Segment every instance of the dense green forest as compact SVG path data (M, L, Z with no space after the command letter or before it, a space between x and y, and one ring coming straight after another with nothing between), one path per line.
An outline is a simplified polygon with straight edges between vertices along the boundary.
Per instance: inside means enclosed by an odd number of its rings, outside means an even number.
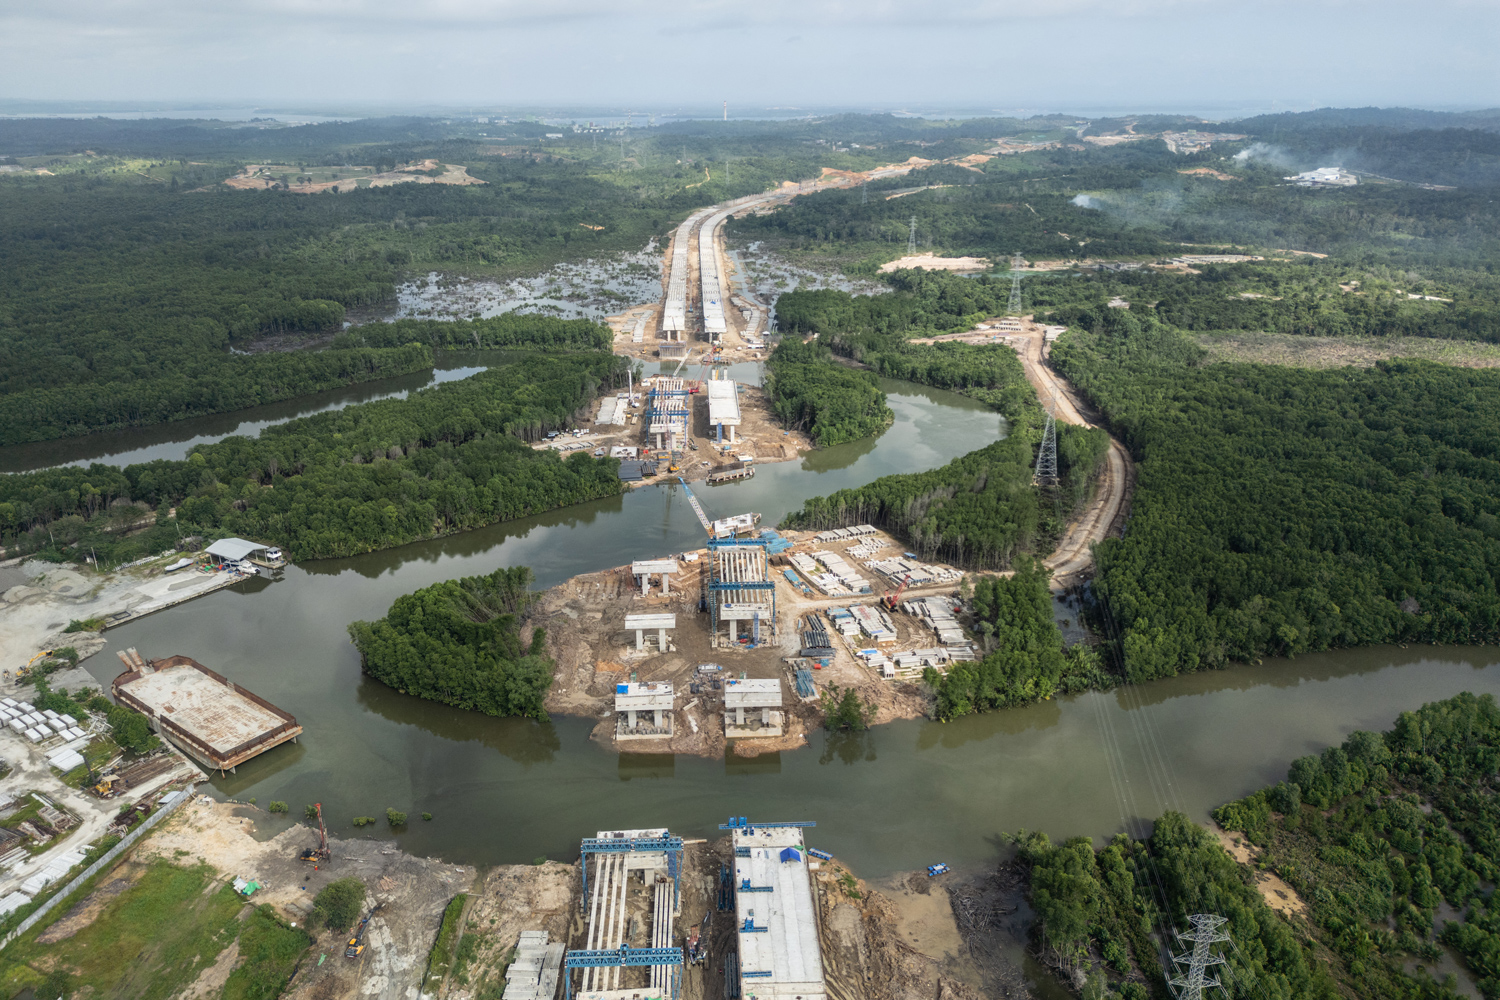
M826 260L854 273L872 274L877 265L904 255L913 217L920 249L950 255L979 255L1001 264L1018 250L1028 259L1094 260L1123 257L1157 258L1233 245L1334 253L1350 260L1404 267L1454 266L1492 259L1500 249L1500 213L1492 194L1500 179L1500 134L1465 128L1404 132L1386 127L1364 126L1340 130L1306 131L1268 143L1222 143L1198 154L1174 154L1159 140L1145 140L1097 150L1069 140L1051 148L993 158L977 170L942 164L856 188L806 195L778 212L730 220L730 232L737 240L760 240L776 250ZM1290 187L1283 180L1288 173L1338 162L1367 173L1364 184L1335 190ZM1418 184L1454 185L1453 190L1432 190Z
M807 431L817 445L827 447L869 436L883 430L895 418L874 375L832 363L830 349L816 341L804 342L795 338L785 338L768 358L766 384L772 408L785 427Z
M349 555L515 518L620 492L615 460L597 460L580 451L562 460L556 452L535 450L527 443L565 425L604 388L624 383L626 360L600 351L558 355L527 355L469 378L416 392L405 399L380 400L266 427L258 438L234 437L195 448L185 461L158 460L121 469L109 466L63 467L0 478L0 536L13 550L69 559L92 546L115 562L161 551L162 543L199 530L246 536L280 544L293 559ZM120 537L120 532L156 509L156 527L145 536ZM167 508L176 505L176 518L168 521Z
M1022 832L1014 837L1036 917L1032 927L1036 948L1052 965L1088 973L1084 996L1167 997L1159 950L1153 936L1170 927L1185 929L1188 914L1208 912L1223 916L1233 943L1222 977L1229 998L1354 998L1372 1000L1451 1000L1464 994L1412 965L1437 963L1442 941L1463 956L1486 998L1500 996L1499 944L1487 889L1500 869L1494 775L1500 755L1500 712L1490 695L1463 694L1401 715L1392 731L1353 733L1343 744L1293 762L1286 780L1214 811L1223 828L1246 836L1260 853L1254 864L1285 879L1306 906L1306 917L1282 918L1266 906L1248 870L1231 858L1211 833L1176 812L1163 815L1143 842L1122 833L1098 851L1085 836L1054 845L1044 834ZM1444 901L1465 919L1447 920L1438 913Z
M1014 575L1006 577L981 577L973 585L971 620L980 638L983 658L972 663L954 663L945 675L928 666L922 678L935 694L934 715L944 721L970 713L1020 705L1094 687L1108 687L1111 682L1094 652L1083 644L1064 650L1062 635L1054 620L1049 572L1036 558L1016 560Z
M1462 956L1486 997L1500 997L1500 932L1488 890L1500 872L1500 815L1493 782L1500 755L1500 712L1491 696L1466 694L1401 714L1394 728L1382 734L1356 731L1342 744L1294 761L1285 780L1214 811L1224 828L1242 833L1263 851L1258 864L1278 874L1295 889L1308 908L1309 924L1320 949L1330 954L1337 979L1356 996L1377 999L1420 995L1402 967L1413 960L1434 963L1442 956L1435 936ZM1438 914L1444 900L1464 919L1448 920Z
M1214 912L1229 919L1224 929L1238 946L1221 978L1234 1000L1334 1000L1344 995L1314 949L1305 944L1295 928L1282 920L1267 906L1239 865L1222 848L1213 835L1179 813L1170 812L1157 819L1149 839L1136 840L1122 833L1098 851L1085 836L1054 845L1044 833L1021 832L1013 838L1018 846L1016 862L1025 876L1035 917L1032 926L1036 948L1051 966L1086 971L1085 996L1126 1000L1170 997L1155 935L1172 928L1186 931L1188 914ZM1435 987L1424 990L1412 980L1412 991L1384 994L1413 1000L1455 996Z
M533 578L529 567L500 568L490 575L449 580L397 598L385 616L374 623L357 621L348 626L351 640L359 650L365 672L400 692L495 716L524 716L546 721L547 716L543 703L552 681L554 664L546 654L544 629L533 629L529 641L523 639L521 621L534 596L528 589Z
M1119 641L1125 669L1136 681L1254 658L1371 643L1404 641L1493 642L1500 638L1500 489L1500 411L1492 404L1500 390L1500 373L1412 361L1386 361L1372 368L1313 371L1244 364L1203 364L1200 347L1149 315L1106 309L1075 317L1073 329L1054 347L1053 363L1099 406L1138 462L1138 480L1127 534L1099 545L1094 589L1106 634Z
M7 173L0 182L0 375L0 445L224 411L412 370L419 357L398 338L413 333L437 349L505 342L503 329L483 325L440 333L428 325L367 332L359 353L315 350L343 325L348 309L377 310L391 304L403 276L435 270L502 276L533 274L561 261L639 250L697 207L816 173L829 150L800 142L773 143L770 152L735 160L731 171L703 167L715 147L704 137L629 136L625 155L590 148L581 137L551 152L457 136L431 122L392 121L260 130L186 126L178 132L118 123L99 126L101 142L86 156L66 139L87 126L59 123L50 177ZM465 166L480 185L405 184L332 195L227 189L217 182L238 166L276 153L303 163L395 163L433 155ZM0 133L46 149L42 126L0 123ZM206 166L185 159L198 140L218 159ZM290 353L260 351L271 337L277 347L313 345ZM678 145L695 157L680 163Z

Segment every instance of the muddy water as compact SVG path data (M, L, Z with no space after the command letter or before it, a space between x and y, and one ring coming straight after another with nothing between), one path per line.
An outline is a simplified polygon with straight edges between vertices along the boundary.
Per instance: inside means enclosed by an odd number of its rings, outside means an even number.
M292 566L279 582L253 581L108 632L111 650L87 662L102 682L111 679L114 649L133 645L152 655L190 654L296 714L308 730L300 745L279 748L213 783L224 794L301 804L320 800L337 827L390 806L435 817L400 834L407 848L472 864L573 856L579 836L598 829L666 825L687 835L709 835L726 815L818 820L813 844L837 853L869 878L943 861L957 868L989 864L999 850L998 833L1023 828L1106 837L1133 821L1175 806L1203 819L1214 806L1280 778L1290 759L1341 739L1356 728L1384 729L1400 710L1462 691L1500 692L1500 654L1489 648L1381 648L1331 653L1161 681L1138 689L1092 694L941 724L907 720L857 736L814 735L807 750L724 761L610 753L587 740L593 720L561 717L549 723L489 718L414 699L363 678L343 628L349 620L378 617L396 596L440 580L515 564L533 565L543 586L577 574L694 546L702 534L678 487L649 489L463 535L353 559ZM898 422L882 436L761 469L752 481L700 491L712 516L758 509L770 524L805 498L901 470L930 468L990 440L1001 429L999 418L960 396L887 382Z
M55 466L86 465L97 462L118 467L160 459L183 459L194 445L214 442L233 435L257 436L265 427L293 419L378 399L405 398L410 392L441 383L466 378L510 356L513 352L483 351L475 352L435 352L436 369L305 396L283 402L148 427L101 433L53 441L0 448L0 473L26 472Z

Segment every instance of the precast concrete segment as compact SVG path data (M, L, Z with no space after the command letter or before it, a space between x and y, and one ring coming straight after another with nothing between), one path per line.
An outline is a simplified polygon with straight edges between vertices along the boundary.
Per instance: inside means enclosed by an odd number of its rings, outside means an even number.
M772 891L736 892L736 917L742 996L754 995L762 1000L823 1000L827 997L814 901L800 828L772 828L737 829L732 836L736 851L734 879L737 885L748 879L752 887L769 887ZM741 849L748 850L749 857L741 856Z
M735 438L735 429L741 424L742 418L739 402L737 385L732 379L711 379L706 383L709 409L709 422L711 427L717 426L726 429L728 440L732 443Z

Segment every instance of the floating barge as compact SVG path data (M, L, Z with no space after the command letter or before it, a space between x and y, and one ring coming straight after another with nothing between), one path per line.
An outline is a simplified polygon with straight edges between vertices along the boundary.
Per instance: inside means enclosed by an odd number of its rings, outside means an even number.
M756 472L754 466L736 462L728 468L710 473L707 480L710 485L714 485L752 478Z
M303 730L293 716L188 657L178 655L147 662L133 648L117 653L128 669L113 680L110 691L118 702L144 714L155 731L209 770L234 771L238 765L280 744L297 740Z

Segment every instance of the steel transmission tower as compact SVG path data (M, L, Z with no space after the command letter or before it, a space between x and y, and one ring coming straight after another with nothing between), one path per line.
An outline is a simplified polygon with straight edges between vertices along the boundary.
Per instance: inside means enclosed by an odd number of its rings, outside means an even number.
M908 246L908 254L915 254L917 249L916 234L916 227L917 219L914 215L910 220L910 224Z
M862 196L861 205L868 205L867 179L861 185Z
M1012 284L1007 309L1008 313L1019 314L1022 310L1021 287L1021 277L1020 268L1024 267L1025 262L1018 250L1013 256L1011 264Z
M1054 393L1048 404L1046 421L1043 436L1036 463L1034 481L1037 485L1053 486L1058 484L1056 432L1055 420L1056 398Z
M1209 977L1206 972L1207 968L1225 961L1223 954L1211 951L1212 944L1231 940L1229 936L1219 930L1227 922L1225 918L1212 914L1196 914L1188 918L1191 928L1188 932L1176 932L1177 939L1194 943L1193 951L1187 954L1172 956L1174 964L1178 966L1177 974L1168 980L1179 1000L1202 1000L1205 989L1222 988L1217 977Z

